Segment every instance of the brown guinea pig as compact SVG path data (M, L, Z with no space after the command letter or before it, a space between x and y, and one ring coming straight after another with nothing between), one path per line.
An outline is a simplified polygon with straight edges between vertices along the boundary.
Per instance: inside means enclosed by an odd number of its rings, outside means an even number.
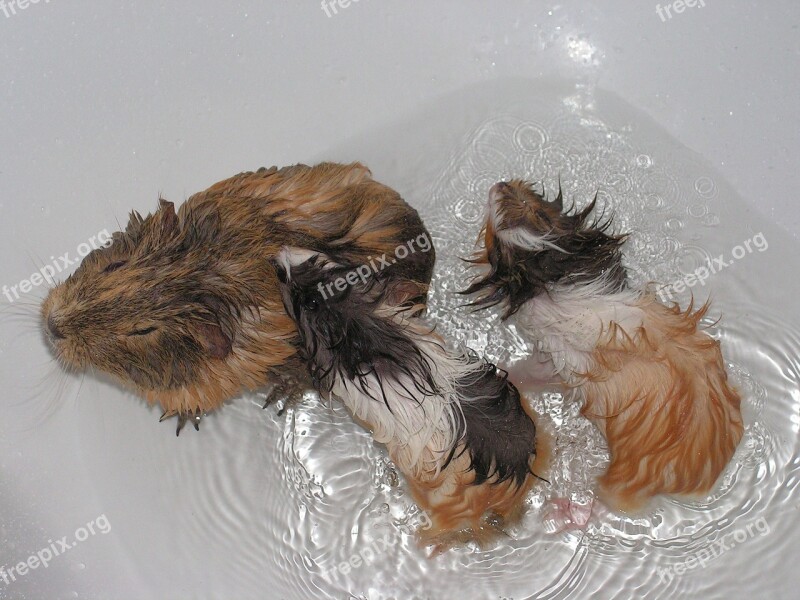
M399 305L424 302L435 258L430 238L419 216L395 191L373 180L370 171L361 164L322 163L315 166L298 165L239 174L189 198L176 212L173 204L162 199L156 212L144 218L134 211L125 230L114 234L110 245L88 254L74 274L51 290L41 307L42 324L60 363L69 369L93 368L109 374L138 391L150 403L160 403L166 415L180 415L179 427L190 417L195 421L244 389L254 389L278 380L294 367L296 328L284 309L272 260L285 244L324 253L348 263L375 265L375 277L393 282L394 297L389 300ZM419 251L407 252L416 240Z

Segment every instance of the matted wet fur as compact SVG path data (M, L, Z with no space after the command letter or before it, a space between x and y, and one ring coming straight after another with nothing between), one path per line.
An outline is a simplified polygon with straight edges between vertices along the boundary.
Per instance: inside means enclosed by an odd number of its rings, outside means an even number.
M481 293L472 305L483 307L504 304L504 318L511 316L526 302L546 290L548 285L559 283L579 284L602 275L614 286L622 288L626 280L625 271L621 264L621 248L626 236L609 234L610 220L598 221L592 216L596 203L596 196L582 211L564 212L563 207L563 196L560 188L556 198L550 203L530 184L517 180L509 183L501 182L493 187L489 197L489 213L482 232L485 248L471 261L477 264L488 264L489 272L476 279L464 293L469 294Z
M428 513L432 526L424 535L441 543L463 535L483 542L489 535L493 517L506 525L518 517L525 497L533 481L532 468L544 468L544 455L536 451L537 433L531 415L505 373L471 353L446 350L443 341L416 314L414 309L386 305L385 298L392 282L361 281L326 297L322 292L327 284L353 270L320 256L288 248L278 258L282 295L288 312L297 322L301 343L300 355L306 360L313 381L321 394L339 397L362 425L371 430L376 441L386 444L392 459L407 479L415 501Z
M697 310L659 304L651 290L627 290L619 249L625 237L607 234L608 221L599 224L588 221L594 202L582 211L564 214L561 196L549 203L528 184L519 180L493 185L489 197L489 215L483 231L484 248L473 262L488 265L489 270L469 287L468 293L483 293L475 303L480 306L503 303L506 318L516 313L515 320L553 361L555 369L570 386L578 387L583 398L582 413L600 428L608 442L612 462L600 480L600 495L613 509L635 511L642 508L651 497L660 494L708 494L735 451L743 432L739 394L729 385L719 343L702 331L699 322L709 309L707 304Z
M161 200L158 211L144 218L134 211L124 231L114 233L111 245L88 254L74 274L52 289L40 309L45 329L63 366L73 369L93 368L108 373L135 389L151 403L159 403L167 414L193 415L214 409L243 390L264 386L289 369L296 368L296 326L283 307L272 260L286 243L323 252L337 259L360 264L386 253L390 256L398 246L427 232L416 211L406 204L396 192L372 179L369 170L361 164L324 163L311 167L303 165L241 173L189 198L176 213L173 203ZM396 283L391 301L400 304L424 302L436 255L431 251L414 253L379 272L377 277Z

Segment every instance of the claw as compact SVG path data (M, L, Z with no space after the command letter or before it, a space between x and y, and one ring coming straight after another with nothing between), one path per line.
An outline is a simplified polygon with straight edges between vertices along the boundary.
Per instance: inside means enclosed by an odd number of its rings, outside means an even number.
M199 431L199 424L203 416L203 412L197 412L180 414L178 426L176 432L176 436L179 436L181 430L185 426L186 422L191 421L196 431Z
M199 424L205 414L201 411L185 413L177 413L178 421L176 432L176 436L179 436L182 429L183 429L187 422L191 422L197 432L199 429ZM175 413L170 413L166 410L160 417L159 422L162 422L168 418L175 416Z
M276 385L270 390L267 398L262 408L264 410L284 396L288 397L279 407L277 413L278 416L282 416L285 412L290 399L291 394L289 390L290 385L284 382Z

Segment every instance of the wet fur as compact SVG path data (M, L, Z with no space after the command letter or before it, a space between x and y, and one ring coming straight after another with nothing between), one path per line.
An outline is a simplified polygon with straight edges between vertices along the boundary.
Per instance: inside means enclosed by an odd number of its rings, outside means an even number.
M553 202L548 202L530 185L519 181L508 184L503 182L494 187L489 198L488 216L482 234L485 248L472 261L490 266L487 274L476 279L464 293L479 295L473 303L480 308L504 304L504 318L511 316L526 302L547 290L548 286L557 283L578 285L602 275L613 285L620 288L625 285L626 275L621 263L621 247L626 237L608 234L611 220L598 221L592 216L596 203L596 197L581 211L563 213L563 197L561 189Z
M115 233L111 245L88 254L74 274L51 290L41 308L42 319L60 362L71 370L91 367L114 376L169 413L191 414L213 410L243 390L262 387L287 370L301 367L296 356L296 326L283 307L272 260L284 244L292 244L360 264L426 232L418 214L391 189L373 180L368 169L360 164L323 163L312 167L300 165L280 169L274 168L239 174L189 198L176 213L173 203L161 200L158 211L144 218L134 211L125 230ZM402 304L424 301L434 262L434 250L417 253L381 272L378 276L396 283L393 301Z
M542 350L550 354L555 368L568 384L579 388L583 398L582 413L600 428L608 442L612 462L600 480L601 496L613 509L637 511L652 497L659 494L708 494L732 456L743 432L739 395L728 382L719 343L702 331L699 322L708 310L708 304L697 310L659 304L650 290L627 290L619 251L624 237L607 234L607 222L596 228L587 220L594 203L582 211L565 215L560 197L549 203L522 180L495 185L490 192L489 215L483 231L485 246L474 262L489 265L488 273L475 281L466 292L482 294L477 301L478 306L501 303Z
M332 281L349 271L319 255L311 257L288 247L278 260L283 297L288 313L296 319L301 339L301 355L307 362L311 376L321 393L339 397L363 425L373 431L374 439L387 445L391 458L406 477L416 502L429 514L433 525L427 536L438 539L468 529L473 539L486 532L486 515L498 516L505 523L517 517L526 494L532 483L532 469L536 455L536 428L516 389L496 367L472 354L449 351L431 328L415 315L415 310L385 305L388 284L374 281L360 282L329 298L320 296L318 284Z

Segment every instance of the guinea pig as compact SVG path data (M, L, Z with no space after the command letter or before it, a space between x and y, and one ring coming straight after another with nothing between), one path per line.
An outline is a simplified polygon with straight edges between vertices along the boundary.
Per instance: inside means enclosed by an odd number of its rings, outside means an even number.
M323 252L339 260L376 264L375 279L395 282L389 302L399 305L424 303L436 254L419 215L396 192L371 178L370 170L360 164L321 163L315 166L299 165L241 173L192 196L176 211L173 204L162 199L156 212L144 218L134 211L124 231L114 233L110 244L87 255L73 275L50 290L40 309L43 326L59 361L68 369L80 370L90 367L113 376L142 395L150 403L160 403L166 416L179 415L178 433L188 418L196 425L200 417L241 392L270 384L301 366L296 360L296 330L293 320L285 313L272 260L286 243Z
M608 234L609 222L590 218L597 197L582 211L565 211L561 193L550 203L527 182L517 180L495 184L489 192L488 214L482 233L484 245L473 261L488 267L488 271L476 278L464 293L476 294L476 306L499 304L504 307L504 320L512 316L517 324L553 362L554 368L570 386L580 387L583 414L597 425L609 444L610 465L600 479L600 498L615 510L637 511L657 494L696 495L709 493L737 447L743 432L739 395L728 382L719 344L698 326L709 305L697 309L659 304L650 288L630 289L620 257L625 237Z
M398 307L385 301L392 282L369 280L339 286L355 268L336 262L326 255L286 247L276 259L283 300L288 314L296 321L300 343L299 354L307 364L313 383L323 397L339 397L360 424L371 431L376 442L386 444L390 457L405 477L415 502L427 513L431 525L420 537L447 544L458 536L484 542L500 524L508 524L519 516L536 470L546 467L544 453L538 452L535 422L515 386L495 366L467 351L451 351L411 307Z

